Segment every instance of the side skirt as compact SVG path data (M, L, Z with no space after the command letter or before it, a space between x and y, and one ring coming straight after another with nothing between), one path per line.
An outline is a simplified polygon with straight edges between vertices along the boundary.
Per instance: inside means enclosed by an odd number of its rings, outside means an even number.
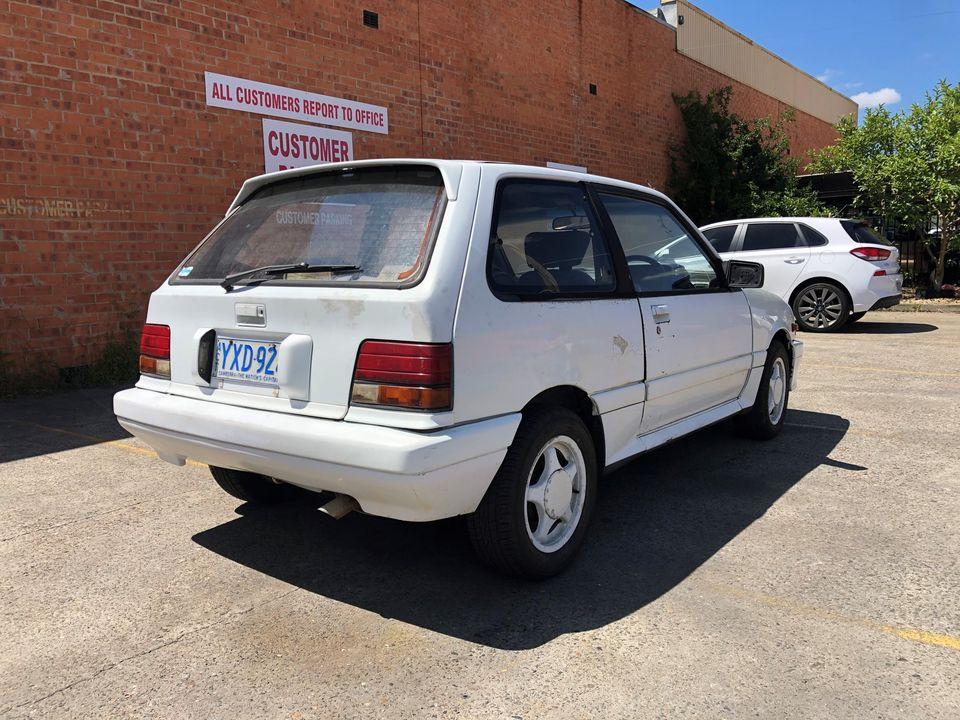
M703 428L717 423L752 407L756 398L763 367L752 367L740 396L735 399L675 422L646 434L637 436L612 456L608 457L604 473L610 472L633 460L636 456L661 446Z

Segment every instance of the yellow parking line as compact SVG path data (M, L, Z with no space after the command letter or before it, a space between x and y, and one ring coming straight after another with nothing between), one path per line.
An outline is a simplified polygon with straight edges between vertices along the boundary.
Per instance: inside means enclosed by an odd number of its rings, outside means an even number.
M719 594L753 601L767 606L790 611L796 614L805 615L845 624L854 625L878 631L922 644L947 648L951 650L960 651L960 637L910 628L899 627L888 625L869 619L852 617L830 610L788 599L741 589L724 584L708 583L708 586Z
M50 432L79 438L102 445L106 445L127 452L131 452L156 458L158 454L151 449L139 447L115 440L109 440L91 435L87 434L55 427L43 425L38 423L28 423L30 426ZM186 464L197 467L206 467L206 464L187 459Z
M960 638L946 635L911 629L898 628L891 626L883 626L878 629L884 632L890 633L902 638L919 642L924 644L941 646L960 651Z
M903 375L904 374L933 377L947 377L960 378L960 373L956 372L939 372L919 371L907 368L901 369L841 365L816 363L816 367L821 368L833 369L854 370L862 372L874 372Z

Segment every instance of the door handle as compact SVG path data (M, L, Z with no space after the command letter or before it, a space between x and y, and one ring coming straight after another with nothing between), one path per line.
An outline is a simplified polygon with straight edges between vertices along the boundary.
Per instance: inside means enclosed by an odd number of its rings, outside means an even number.
M669 322L670 313L667 305L661 305L652 305L651 310L653 318L656 323Z
M800 257L792 257L784 260L784 262L788 264L798 264L804 262L804 258Z

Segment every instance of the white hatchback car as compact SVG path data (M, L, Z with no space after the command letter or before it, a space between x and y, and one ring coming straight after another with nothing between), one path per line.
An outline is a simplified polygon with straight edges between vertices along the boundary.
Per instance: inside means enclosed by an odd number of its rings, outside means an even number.
M247 502L275 502L293 485L336 493L327 510L336 516L354 507L371 514L419 522L466 514L471 539L483 560L509 573L539 577L555 573L573 556L587 530L601 473L659 445L735 414L744 433L766 439L780 431L803 345L795 339L792 312L782 300L760 289L763 268L753 263L723 263L671 200L648 188L596 176L529 166L438 160L380 160L318 166L260 176L246 181L224 218L151 297L141 344L141 377L135 388L117 393L114 405L120 423L170 462L203 461L224 490ZM685 264L656 257L668 245Z
M862 222L846 219L809 217L737 219L705 226L701 230L723 259L746 260L761 263L765 270L764 289L777 294L791 305L801 330L814 332L836 331L849 322L856 322L869 311L894 306L900 302L902 285L898 250Z

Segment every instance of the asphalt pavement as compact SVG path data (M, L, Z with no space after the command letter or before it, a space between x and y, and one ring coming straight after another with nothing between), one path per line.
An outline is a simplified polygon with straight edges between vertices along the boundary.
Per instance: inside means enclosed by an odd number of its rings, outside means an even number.
M743 440L721 424L640 458L603 481L590 540L573 566L560 577L538 584L506 579L477 565L459 521L408 524L354 514L336 522L316 511L319 499L306 493L279 507L257 510L221 493L203 465L170 466L121 430L112 417L110 391L96 390L0 403L0 718L306 718L957 718L960 705L960 314L873 313L838 335L803 335L808 348L783 434L769 443Z

